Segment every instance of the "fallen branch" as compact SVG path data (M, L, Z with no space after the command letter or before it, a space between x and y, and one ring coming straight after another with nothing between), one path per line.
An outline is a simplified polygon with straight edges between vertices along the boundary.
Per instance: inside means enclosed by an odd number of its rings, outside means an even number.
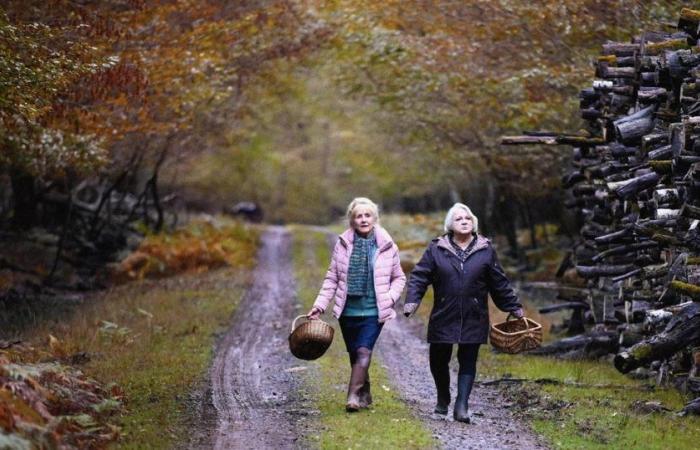
M490 386L504 384L508 384L533 383L543 385L553 385L568 386L580 388L611 389L623 389L627 390L632 389L644 391L648 391L650 389L645 386L623 385L613 384L591 384L547 378L535 378L537 379L521 378L503 377L498 379L486 381L478 381L475 383L484 386Z

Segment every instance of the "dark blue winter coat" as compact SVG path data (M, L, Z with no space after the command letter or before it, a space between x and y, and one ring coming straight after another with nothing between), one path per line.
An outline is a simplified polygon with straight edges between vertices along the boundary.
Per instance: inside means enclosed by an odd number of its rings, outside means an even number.
M411 272L408 284L406 303L420 303L429 285L434 287L434 303L428 325L427 341L431 343L486 343L489 332L488 293L501 311L511 312L520 309L521 305L497 259L496 254L489 240L482 236L477 236L475 245L471 246L464 264L458 257L446 234L432 241L418 263Z

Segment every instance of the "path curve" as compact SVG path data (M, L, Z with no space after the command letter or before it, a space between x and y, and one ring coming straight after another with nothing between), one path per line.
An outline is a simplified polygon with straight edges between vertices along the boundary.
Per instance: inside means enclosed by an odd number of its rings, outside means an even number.
M417 319L407 319L400 315L396 319L387 323L378 341L378 358L386 368L394 385L403 399L432 432L442 449L499 449L537 450L548 448L524 423L513 417L507 409L499 406L505 402L496 388L475 385L469 402L474 422L468 425L456 422L451 417L453 402L450 406L450 413L447 418L432 413L435 403L435 389L428 363L428 345L424 338L423 324ZM454 359L451 363L451 388L453 399L456 394L457 363ZM489 351L488 347L483 345L481 351Z
M258 264L253 275L253 284L239 305L231 328L219 343L211 371L212 401L217 413L217 429L213 437L214 449L265 448L297 448L298 432L306 427L300 424L303 398L302 381L293 369L296 363L288 349L287 337L289 320L296 312L296 297L290 253L291 237L283 227L269 227L263 234L258 255Z

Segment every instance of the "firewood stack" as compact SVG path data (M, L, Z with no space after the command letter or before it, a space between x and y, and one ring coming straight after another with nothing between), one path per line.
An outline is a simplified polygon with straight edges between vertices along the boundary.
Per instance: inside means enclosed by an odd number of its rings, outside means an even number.
M700 394L698 366L700 359L700 44L700 12L683 8L676 32L646 32L629 43L606 43L596 63L596 81L580 92L580 113L588 127L588 135L566 135L540 132L501 139L503 144L573 145L573 169L563 177L563 185L568 191L567 207L574 209L582 220L580 239L560 269L561 274L569 267L585 280L586 289L563 289L577 294L560 296L576 314L587 309L597 325L587 336L594 339L615 330L620 335L608 351L616 354L613 362L619 371L652 374L665 381L673 381L689 391Z

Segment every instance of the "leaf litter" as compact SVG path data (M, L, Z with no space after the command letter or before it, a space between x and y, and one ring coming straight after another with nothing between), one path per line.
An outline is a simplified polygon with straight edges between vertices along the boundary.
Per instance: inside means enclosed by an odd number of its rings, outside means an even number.
M92 449L104 448L119 437L119 429L114 423L116 414L123 410L123 392L114 384L104 385L86 376L78 369L66 363L75 359L68 355L63 344L53 336L49 336L50 353L17 341L0 347L0 448L25 449L44 448L67 449L71 448Z

